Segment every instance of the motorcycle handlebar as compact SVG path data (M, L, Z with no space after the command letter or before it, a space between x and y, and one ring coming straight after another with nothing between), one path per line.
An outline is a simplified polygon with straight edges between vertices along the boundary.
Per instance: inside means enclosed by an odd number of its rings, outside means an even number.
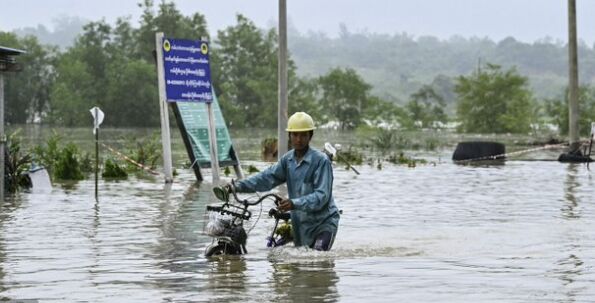
M236 192L235 189L235 183L233 179L232 180L231 193L235 200L240 203L247 206L251 206L256 205L260 203L266 199L273 196L275 205L278 206L279 202L280 202L284 199L282 197L274 193L270 193L265 195L261 197L257 200L253 202L248 201L247 199L243 199L243 200L238 197Z

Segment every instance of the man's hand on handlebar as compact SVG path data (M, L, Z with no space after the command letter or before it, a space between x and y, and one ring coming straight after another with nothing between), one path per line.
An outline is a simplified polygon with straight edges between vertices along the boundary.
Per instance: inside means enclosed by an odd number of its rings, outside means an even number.
M292 210L294 207L293 202L289 199L284 199L279 203L278 208L280 211L285 212Z
M233 183L229 183L224 185L213 187L213 192L218 199L224 202L229 202L230 194L230 193L234 193L234 187Z
M226 192L231 193L232 191L233 185L230 183L228 183L222 186L222 187Z

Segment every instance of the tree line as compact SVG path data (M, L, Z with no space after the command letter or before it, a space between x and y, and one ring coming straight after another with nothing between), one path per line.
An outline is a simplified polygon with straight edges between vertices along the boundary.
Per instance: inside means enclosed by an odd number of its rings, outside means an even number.
M218 99L230 127L276 127L277 97L277 34L275 29L260 29L248 18L238 14L235 24L217 32L216 37L210 37L204 15L197 13L188 16L179 11L174 2L160 2L157 6L150 0L144 0L139 6L142 12L138 25L134 26L124 16L111 25L103 20L87 23L72 45L63 51L55 46L43 45L33 36L20 37L13 33L0 32L0 45L24 49L28 52L19 59L24 67L23 72L8 75L6 87L6 120L10 123L38 122L67 126L89 125L91 119L88 110L95 105L101 107L106 114L105 124L111 126L157 126L159 122L156 70L153 52L155 45L155 32L164 32L167 37L196 39L204 36L211 41L211 72ZM297 38L290 48L299 58L300 74L292 52L289 59L289 112L308 111L319 123L334 122L344 130L371 124L386 124L409 128L442 127L451 120L460 121L459 130L466 132L527 132L544 123L556 123L564 130L564 98L549 98L543 102L536 97L527 76L523 76L516 68L486 62L468 70L468 65L449 70L449 75L441 74L419 77L413 84L411 74L416 68L422 70L432 63L438 68L446 63L439 61L419 62L419 58L407 58L406 50L417 47L406 37L395 36L399 48L378 50L377 59L366 61L371 67L360 73L362 60L353 60L353 65L339 64L339 59L365 53L364 47L379 37L349 34L345 29L341 38L353 48L348 52L337 52L319 68L326 68L317 76L307 75L313 64L304 63L303 54L309 51L314 63L326 58L335 45L326 46L324 38L311 45ZM392 66L401 72L386 76L385 83L400 83L407 88L394 96L369 83L374 65L381 72ZM595 91L584 86L581 101L587 113L595 114ZM420 37L418 44L439 46L442 42ZM426 54L439 60L457 60L453 49L451 56ZM514 47L513 40L500 42L497 48ZM546 62L534 62L536 70ZM400 94L408 92L403 102ZM366 59L368 55L359 55L359 59Z
M338 37L329 37L322 33L302 33L294 29L288 40L295 60L299 67L301 75L319 75L336 66L343 66L347 64L360 72L365 79L374 84L374 93L384 98L393 99L402 104L406 103L409 96L424 85L435 81L442 82L446 80L454 83L459 75L472 73L479 66L488 62L508 68L515 66L519 72L529 78L529 84L539 99L558 96L567 84L568 70L568 51L566 41L555 40L547 37L531 43L516 40L512 36L499 41L494 41L488 38L454 36L449 39L443 40L430 36L415 37L406 33L386 34L362 33L352 32L343 24ZM595 76L595 45L589 45L579 40L578 48L580 69L579 77L583 83L593 83ZM456 101L451 94L444 99L448 103Z

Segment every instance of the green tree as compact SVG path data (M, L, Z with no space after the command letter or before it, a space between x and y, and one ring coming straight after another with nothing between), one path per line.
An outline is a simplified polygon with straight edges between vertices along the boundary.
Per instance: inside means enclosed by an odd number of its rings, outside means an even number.
M190 17L182 15L176 6L174 2L162 1L158 6L158 11L154 12L154 1L150 0L145 0L137 5L143 10L140 20L140 27L134 33L135 39L129 42L134 42L136 46L136 50L134 54L135 58L139 59L143 59L148 62L154 62L152 53L155 48L155 32L163 32L166 37L172 37L182 39L199 39L203 37L209 38L205 16L199 13L195 13Z
M83 32L69 50L62 55L56 67L57 79L52 89L53 100L51 117L53 122L61 123L68 126L89 124L88 108L98 105L106 112L106 125L121 126L151 126L158 125L159 117L155 64L152 52L155 48L155 32L162 31L169 37L196 39L208 36L204 17L197 13L189 17L183 16L173 2L164 1L159 4L157 14L153 9L153 1L147 0L138 5L143 9L140 27L135 30L125 18L119 18L113 28L104 21L90 22L83 27Z
M55 73L52 67L54 63L57 53L56 47L42 46L35 37L31 36L20 38L11 33L0 32L0 45L25 50L25 54L19 56L17 60L22 66L22 71L14 73L6 73L5 90L5 118L7 123L23 123L36 121L46 113L49 107L50 101L50 90L55 78Z
M212 65L217 69L212 74L214 83L216 84L218 96L222 109L231 125L239 125L243 127L276 127L277 115L277 60L277 50L276 43L277 37L274 31L263 32L255 26L253 22L241 15L237 15L237 24L218 32L217 50L211 53ZM293 65L290 63L288 70L290 78L295 74Z
M58 74L56 82L52 87L51 94L52 103L49 118L50 123L68 126L83 125L91 123L91 119L88 111L92 106L94 100L89 97L88 89L95 83L92 75L88 72L87 67L83 62L64 54L60 59L56 68Z
M90 123L88 109L96 105L103 107L108 86L107 67L114 57L108 50L111 49L111 27L103 21L98 22L91 22L84 26L84 33L78 38L73 46L59 58L56 68L56 82L52 89L51 121L68 126L83 125Z
M401 126L408 126L412 124L411 120L408 116L407 111L401 107L391 102L387 101L375 96L370 96L367 101L367 106L365 106L363 113L365 119L375 124L381 124L385 123L392 124L397 124Z
M158 91L156 86L157 80L157 76L155 70L155 66L139 59L130 59L118 58L108 65L107 78L108 78L107 87L105 94L104 111L112 114L106 116L106 124L120 126L137 126L146 127L159 125L160 117L158 98Z
M525 133L530 130L534 105L533 97L528 85L528 79L522 76L513 68L503 71L499 65L487 64L487 66L469 76L459 76L455 89L458 96L457 112L460 123L460 130L464 132L485 133Z
M579 109L580 113L579 122L579 135L589 136L591 129L591 123L594 119L595 115L595 88L585 86L581 86L579 89ZM569 123L568 94L568 87L565 90L564 96L556 99L548 99L545 103L545 111L549 117L551 122L558 127L558 129L561 135L568 135Z
M455 113L456 101L456 94L454 90L455 87L454 78L440 74L435 76L430 85L431 87L438 95L442 97L445 103L445 110L448 115L453 115L453 117Z
M337 120L340 124L342 129L351 129L356 127L363 123L364 117L363 112L368 102L371 86L360 77L355 70L349 68L343 69L339 68L335 68L319 78L319 83L322 93L322 102L325 113L333 120Z
M406 107L409 113L411 121L415 123L421 123L422 128L434 127L435 122L447 123L447 116L444 109L446 104L442 96L438 95L431 86L423 85L418 91L411 95L411 99Z
M328 121L328 117L323 112L322 102L319 101L317 97L319 93L319 87L316 79L306 79L297 77L293 72L290 79L288 85L290 88L288 97L289 101L288 108L289 114L291 114L299 111L303 111L309 113L315 121L317 125L322 125Z

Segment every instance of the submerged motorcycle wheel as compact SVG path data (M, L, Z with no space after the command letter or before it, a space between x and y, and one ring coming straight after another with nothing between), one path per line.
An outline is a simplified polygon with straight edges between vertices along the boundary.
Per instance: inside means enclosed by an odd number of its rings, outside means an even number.
M240 247L227 243L217 243L219 244L208 247L205 252L205 256L208 257L220 255L237 255L242 254Z

